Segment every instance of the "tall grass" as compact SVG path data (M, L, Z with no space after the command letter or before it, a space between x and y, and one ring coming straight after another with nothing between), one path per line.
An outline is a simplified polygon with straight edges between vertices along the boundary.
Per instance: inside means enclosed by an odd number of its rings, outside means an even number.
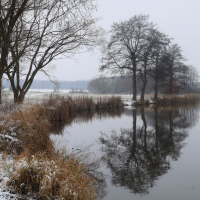
M3 118L3 122L0 127L3 132L4 133L9 135L9 131L11 127L12 128L16 135L15 137L19 140L21 144L24 148L28 148L31 154L35 154L37 152L47 152L51 156L54 152L53 144L49 136L50 130L51 125L47 119L47 117L44 108L37 106L28 106L30 107L26 107L26 109L22 110L17 110L8 115Z
M89 176L88 171L84 165L74 158L69 159L64 154L54 157L50 159L44 154L37 154L33 156L27 151L26 152L17 157L14 166L15 170L13 171L11 181L10 179L9 185L11 186L20 194L37 193L37 199L75 199L90 200L96 198L96 192L95 185L97 185L95 177Z
M200 95L194 94L188 94L186 95L163 95L161 98L160 96L158 97L156 102L154 102L158 105L166 105L183 104L190 104L199 103L200 101Z
M119 108L123 107L123 104L121 98L119 97L102 98L96 99L98 100L93 100L92 97L80 97L73 99L70 97L65 98L57 95L52 95L48 98L50 99L45 100L42 104L45 110L50 122L57 121L66 121L70 114L74 112L83 111L99 110L106 109L115 108Z

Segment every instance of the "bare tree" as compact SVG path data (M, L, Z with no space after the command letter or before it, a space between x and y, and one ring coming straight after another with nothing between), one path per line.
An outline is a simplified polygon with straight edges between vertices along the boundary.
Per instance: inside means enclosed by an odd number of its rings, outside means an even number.
M177 44L174 44L170 45L167 51L166 62L166 70L168 75L169 89L169 94L172 94L173 88L173 84L175 84L179 82L180 78L181 67L183 64L183 62L185 59L182 54L182 51L179 45Z
M88 90L93 93L98 93L102 94L113 93L114 89L113 79L105 77L98 77L100 78L93 79L89 82L88 86Z
M163 81L167 77L167 73L165 69L165 64L166 56L168 59L168 55L167 57L166 53L168 45L170 42L170 38L169 38L165 35L161 33L160 33L157 35L158 39L162 42L158 42L154 47L152 52L150 61L150 65L148 69L148 75L152 77L150 78L153 78L155 82L154 85L154 100L157 100L158 89L159 85L158 86L159 81Z
M18 22L18 20L25 10L31 5L30 0L20 0L22 1L14 0L1 0L0 3L0 102L1 100L1 93L2 77L4 72L11 67L13 63L10 63L10 65L8 65L7 61L10 50L10 46L12 42L12 37L16 23Z
M139 15L133 17L129 20L118 23L114 23L110 32L111 36L110 40L106 46L104 47L103 52L102 64L99 71L110 70L114 74L120 74L123 76L131 76L133 79L133 100L136 100L136 80L137 68L141 60L141 54L145 51L146 35L147 35L149 26L154 26L148 22L148 15Z
M64 58L72 58L75 54L91 50L95 46L101 43L102 37L102 28L95 28L95 23L99 20L93 17L93 13L96 9L95 0L85 0L75 1L67 0L63 1L51 0L36 0L37 3L34 10L26 12L24 14L19 22L19 26L16 27L17 33L11 48L12 50L12 55L10 62L16 60L10 69L5 72L12 84L12 88L16 96L16 101L22 102L35 77L38 72L42 72L46 73L45 68L53 59ZM19 67L22 62L26 62L27 69L20 72ZM25 80L22 86L18 83L21 75L25 76ZM22 51L23 49L23 54L17 55Z
M153 25L151 25L150 27L149 25L148 31L146 35L146 40L144 41L145 43L143 44L144 48L144 49L141 54L141 59L139 70L139 76L141 80L143 83L143 85L141 89L141 100L143 103L144 99L144 95L147 83L147 76L149 73L148 74L149 70L151 75L152 73L151 66L154 65L154 57L158 58L159 53L161 52L161 48L163 48L170 43L170 39L167 38L167 36L156 29L155 29ZM159 72L155 70L154 73L157 73ZM156 63L157 65L159 64L157 63ZM157 93L157 92L158 91L154 92ZM155 74L154 75L155 78Z
M188 73L189 71L188 75L189 73L188 82L191 87L192 87L195 85L193 84L199 81L199 72L198 71L194 66L190 65L188 67Z
M54 88L54 92L58 92L61 86L61 85L60 81L56 80L54 81L53 82L55 86Z

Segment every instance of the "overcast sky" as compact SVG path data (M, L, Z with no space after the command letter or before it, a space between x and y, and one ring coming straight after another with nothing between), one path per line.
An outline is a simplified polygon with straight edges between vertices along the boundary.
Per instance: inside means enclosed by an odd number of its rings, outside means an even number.
M130 0L98 0L99 7L97 13L94 15L102 17L98 25L102 26L106 31L109 31L113 22L118 22L123 20L127 20L135 15L142 14L149 14L149 21L156 23L159 29L163 32L174 39L173 43L178 43L181 47L183 51L183 55L188 59L187 63L195 66L200 70L200 4L200 0L136 0L138 1ZM53 74L58 80L82 80L91 79L100 75L98 70L100 63L101 52L96 49L94 53L86 53L76 56L78 62L69 59L61 60L54 61L57 67ZM43 79L42 74L37 78Z

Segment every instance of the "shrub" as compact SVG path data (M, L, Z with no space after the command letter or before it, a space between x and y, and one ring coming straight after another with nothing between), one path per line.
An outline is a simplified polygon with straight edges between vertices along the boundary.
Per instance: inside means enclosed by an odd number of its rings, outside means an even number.
M85 166L73 157L69 158L64 154L54 157L50 159L44 154L38 154L33 156L27 151L16 158L14 165L14 169L9 185L13 187L19 194L37 193L38 199L77 199L86 200L93 199L96 197L95 186L97 183L94 177L88 175L88 170L86 170Z
M22 110L17 110L8 115L4 117L2 121L3 121L7 124L2 124L0 128L5 132L8 133L9 129L13 127L16 134L17 139L21 142L21 144L24 148L28 148L31 154L35 154L37 152L45 152L49 154L49 156L53 155L54 151L54 148L51 140L49 136L51 124L48 122L46 114L44 108L41 107L36 105L31 105L33 106L29 106Z

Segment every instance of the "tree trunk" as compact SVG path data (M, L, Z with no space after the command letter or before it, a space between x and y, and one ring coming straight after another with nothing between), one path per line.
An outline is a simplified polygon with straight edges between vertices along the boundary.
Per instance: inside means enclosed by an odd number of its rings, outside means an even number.
M0 76L0 105L2 102L2 76Z
M170 94L172 94L172 78L170 78Z
M157 101L158 87L158 76L159 78L158 71L158 58L157 56L156 62L156 66L155 79L155 88L154 101Z
M17 103L19 102L18 96L18 92L16 88L14 91L13 89L14 97L14 102Z
M144 67L144 72L143 76L144 76L142 79L143 85L141 89L141 103L144 103L144 95L147 83L147 60L145 60Z
M19 98L19 103L23 103L25 96L24 92L20 91Z
M155 83L155 89L154 100L157 101L158 87L158 80L156 76Z
M136 97L137 90L136 81L136 70L133 70L133 96L132 100L136 101L137 100Z

